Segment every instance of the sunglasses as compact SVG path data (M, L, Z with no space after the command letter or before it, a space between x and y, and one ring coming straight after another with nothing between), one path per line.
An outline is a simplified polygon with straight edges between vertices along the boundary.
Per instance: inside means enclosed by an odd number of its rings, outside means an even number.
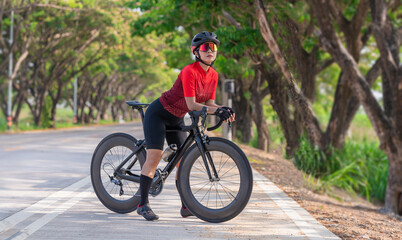
M203 43L205 44L201 44L199 49L201 50L199 51L207 52L209 48L210 49L212 50L210 51L216 52L217 50L217 45L214 43Z

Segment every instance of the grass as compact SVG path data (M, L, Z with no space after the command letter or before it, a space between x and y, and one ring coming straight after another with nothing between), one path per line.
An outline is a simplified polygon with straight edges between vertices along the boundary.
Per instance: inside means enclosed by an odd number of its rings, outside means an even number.
M348 140L342 149L331 149L331 153L326 155L320 150L309 143L306 137L301 138L301 145L296 154L294 160L295 166L312 177L320 179L312 184L317 188L323 190L331 190L332 187L337 187L346 190L352 195L358 194L365 197L369 200L383 202L385 198L385 192L387 183L388 171L388 160L386 155L378 147L378 143L367 141L360 142ZM311 178L306 179L311 182Z
M21 131L28 131L33 130L46 129L46 127L38 126L35 125L33 119L27 106L23 106L19 119L18 125L13 124L10 130L14 132ZM56 128L68 128L89 125L87 124L77 124L73 123L73 118L74 114L72 108L65 108L61 107L57 109L56 116ZM2 112L0 114L0 133L7 132L7 122ZM113 123L113 120L101 120L96 124L108 124Z
M296 153L294 160L294 165L305 173L305 180L312 190L323 191L331 191L335 187L346 190L352 195L361 195L372 201L384 202L388 175L388 160L386 154L379 149L379 143L378 138L365 112L359 111L355 116L345 139L345 146L341 149L329 149L329 153L325 154L316 147L311 145L304 135L300 141L300 147Z

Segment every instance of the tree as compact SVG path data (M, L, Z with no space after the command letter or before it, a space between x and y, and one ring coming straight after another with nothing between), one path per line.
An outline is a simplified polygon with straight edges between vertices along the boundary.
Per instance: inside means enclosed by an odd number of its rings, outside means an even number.
M149 88L156 87L152 83L159 82L158 89L162 90L165 82L173 79L171 72L163 63L164 59L156 50L162 42L149 37L145 43L143 39L130 37L129 23L139 15L123 6L124 1L102 2L89 1L47 2L43 0L37 0L29 2L3 2L3 8L7 11L0 11L0 15L5 19L0 27L7 33L7 24L10 20L2 13L8 13L14 10L16 20L14 45L9 49L4 39L7 35L3 34L0 38L0 44L3 49L0 53L6 56L12 51L16 60L14 71L12 78L18 77L18 81L13 81L14 98L13 103L17 106L14 116L14 121L18 124L18 116L22 105L27 104L31 111L35 125L55 126L56 106L66 100L72 106L72 92L69 84L74 76L80 76L79 109L79 120L86 123L103 118L108 110L112 111L112 117L116 120L120 113L127 116L124 99L130 99ZM4 61L0 62L0 80L1 86L0 97L5 100L1 102L1 109L6 113L6 86L7 74L6 69L8 60L5 56ZM45 123L41 122L43 117L47 119Z
M381 55L381 61L384 103L384 108L383 110L371 91L367 81L360 71L354 58L345 48L342 44L339 37L336 33L328 11L328 3L321 0L312 0L312 6L315 10L317 18L317 22L320 28L319 36L322 43L337 62L348 79L348 83L355 91L356 97L363 106L376 132L381 144L380 146L388 156L389 162L388 182L386 194L385 209L402 215L402 170L402 86L402 68L400 65L399 53L398 32L395 28L388 14L393 2L388 3L378 0L371 0L370 5L371 11L373 32Z

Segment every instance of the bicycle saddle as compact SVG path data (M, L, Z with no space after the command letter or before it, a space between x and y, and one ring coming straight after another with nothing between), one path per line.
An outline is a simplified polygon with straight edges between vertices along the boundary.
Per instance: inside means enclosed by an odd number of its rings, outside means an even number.
M135 100L131 101L126 101L126 105L127 104L133 108L137 109L149 107L148 106L151 104L141 103Z

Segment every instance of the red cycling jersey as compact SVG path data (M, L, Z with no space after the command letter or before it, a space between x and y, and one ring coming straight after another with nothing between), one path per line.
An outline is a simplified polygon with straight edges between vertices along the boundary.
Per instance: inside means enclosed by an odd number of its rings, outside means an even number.
M210 99L214 100L218 81L218 73L210 66L207 72L200 66L199 62L195 62L183 68L174 84L171 89L163 93L159 99L163 107L172 114L178 117L183 117L186 113L190 111L188 108L184 97L195 97L197 103L201 103L205 102Z

